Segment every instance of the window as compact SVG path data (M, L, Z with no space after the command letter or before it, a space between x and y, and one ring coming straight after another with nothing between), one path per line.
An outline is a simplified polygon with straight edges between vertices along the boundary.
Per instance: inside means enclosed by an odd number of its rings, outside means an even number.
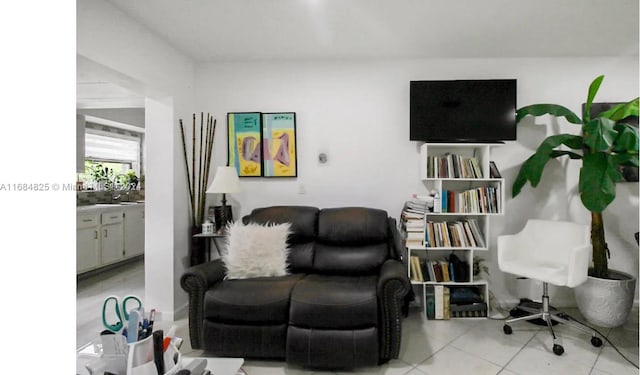
M89 187L93 183L98 183L100 178L106 178L111 181L119 176L134 174L137 176L141 175L141 135L122 134L119 132L113 132L95 129L87 127L85 133L85 173L79 175L78 179L84 181ZM107 168L108 172L103 174L94 172L98 169L103 170ZM93 189L98 190L102 188L94 187Z

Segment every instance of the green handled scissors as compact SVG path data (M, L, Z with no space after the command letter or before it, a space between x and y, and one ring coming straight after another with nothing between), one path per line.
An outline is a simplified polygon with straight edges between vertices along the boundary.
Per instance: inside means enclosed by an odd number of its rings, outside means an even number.
M105 299L103 304L102 315L102 321L105 328L113 332L119 332L124 326L125 322L129 320L129 309L127 309L127 302L132 300L138 303L137 309L142 309L142 302L138 297L133 295L129 295L124 298L120 307L118 296L110 296ZM114 301L114 309L117 320L115 324L111 324L107 322L107 307L110 301Z

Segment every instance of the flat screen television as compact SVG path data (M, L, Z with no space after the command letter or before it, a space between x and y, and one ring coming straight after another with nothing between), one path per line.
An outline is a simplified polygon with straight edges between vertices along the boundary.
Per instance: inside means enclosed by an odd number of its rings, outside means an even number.
M516 79L491 79L487 80L460 80L410 81L410 140L438 143L447 142L455 143L464 142L498 142L512 140L516 140Z

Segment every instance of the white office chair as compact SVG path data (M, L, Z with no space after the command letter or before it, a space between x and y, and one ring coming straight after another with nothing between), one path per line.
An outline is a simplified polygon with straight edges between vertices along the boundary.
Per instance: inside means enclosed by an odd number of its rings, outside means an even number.
M594 347L602 346L602 340L596 336L596 332L574 321L566 319L564 314L549 307L548 284L572 287L579 285L586 280L591 249L590 231L588 226L569 222L538 220L533 219L528 221L523 230L516 234L499 236L497 246L499 270L543 282L543 290L541 308L533 308L521 305L517 308L531 314L506 320L503 329L505 334L512 334L512 329L510 324L517 321L526 320L542 319L549 328L553 337L553 352L559 356L564 352L564 348L558 344L553 328L553 322L562 323L592 334L591 343Z

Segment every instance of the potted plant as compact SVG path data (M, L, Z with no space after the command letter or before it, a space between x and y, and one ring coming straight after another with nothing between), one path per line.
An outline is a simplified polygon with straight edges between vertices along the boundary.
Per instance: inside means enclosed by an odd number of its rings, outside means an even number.
M111 188L110 184L110 180L114 172L105 167L100 163L95 163L87 161L85 164L86 169L87 169L91 179L94 183L94 190L100 191L101 190L108 190Z
M568 122L582 126L580 134L562 134L552 135L544 139L534 154L523 163L513 185L512 196L516 197L528 181L535 188L540 181L544 167L551 158L567 157L581 162L578 187L582 204L591 213L591 234L593 267L589 269L588 281L576 288L576 299L581 313L592 323L606 327L615 327L625 322L633 302L635 291L635 278L627 274L609 269L608 264L609 249L606 243L602 211L616 198L616 183L622 179L618 166L638 166L638 129L620 121L630 116L638 116L638 98L615 106L608 110L594 116L590 115L593 101L605 76L599 76L590 85L586 103L581 118L566 107L555 104L538 104L526 106L517 110L516 120L517 124L528 115L535 116L549 115L566 118ZM593 285L602 285L604 290L592 290ZM623 311L615 312L613 308L618 308Z

